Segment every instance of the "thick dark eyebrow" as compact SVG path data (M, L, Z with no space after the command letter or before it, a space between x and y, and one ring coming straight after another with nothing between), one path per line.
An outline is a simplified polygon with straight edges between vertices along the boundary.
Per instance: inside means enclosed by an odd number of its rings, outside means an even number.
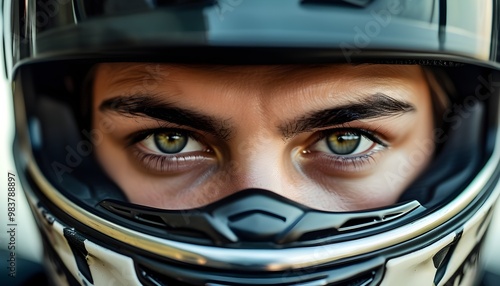
M356 120L385 117L399 116L408 112L417 110L411 103L401 101L381 93L378 93L371 96L367 97L360 101L329 109L318 111L292 120L278 126L279 129L285 138L290 138L299 133L332 126L341 125Z
M99 109L102 111L113 111L125 116L131 117L136 116L145 116L150 118L168 122L182 126L190 127L195 129L213 134L222 139L228 139L231 133L231 129L227 125L226 120L202 114L195 111L176 107L171 103L167 103L151 95L131 95L129 96L119 96L105 100L100 104Z

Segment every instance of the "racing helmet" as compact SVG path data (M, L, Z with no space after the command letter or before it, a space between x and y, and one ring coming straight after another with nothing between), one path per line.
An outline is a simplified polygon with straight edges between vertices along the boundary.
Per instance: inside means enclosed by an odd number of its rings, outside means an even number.
M3 5L3 40L5 67L14 100L16 132L13 148L19 178L42 235L46 265L54 283L65 285L470 285L476 279L482 244L500 189L497 185L500 174L499 92L500 82L498 45L499 1L393 0L131 0L60 0L18 1L4 0ZM405 191L396 204L372 209L341 212L316 209L263 189L243 190L212 203L191 209L160 209L130 202L119 187L102 168L92 152L101 137L90 125L89 75L98 63L137 62L209 65L268 65L383 64L422 65L445 96L445 104L434 131L435 151L429 164Z

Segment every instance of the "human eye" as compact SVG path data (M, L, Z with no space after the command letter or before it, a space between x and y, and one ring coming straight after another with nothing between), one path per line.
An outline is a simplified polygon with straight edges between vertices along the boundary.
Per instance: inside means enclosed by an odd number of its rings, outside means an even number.
M362 129L346 128L340 129L333 129L320 132L316 140L311 146L304 150L304 153L313 156L317 159L326 167L338 171L359 171L365 169L373 159L373 156L384 149L388 148L389 145L372 132Z
M132 147L134 151L133 153L143 167L150 171L163 173L168 172L180 172L187 171L195 167L199 164L213 158L211 149L200 139L192 132L176 129L159 129L161 130L142 131L134 137Z
M149 135L144 139L140 142L145 148L156 154L162 155L165 154L176 154L192 152L199 151L203 150L204 146L193 138L186 132L174 130L168 130L164 131L158 131L153 133Z

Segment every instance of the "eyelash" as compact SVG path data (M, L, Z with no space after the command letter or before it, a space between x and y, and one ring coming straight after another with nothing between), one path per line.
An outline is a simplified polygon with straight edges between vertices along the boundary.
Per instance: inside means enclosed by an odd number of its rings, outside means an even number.
M126 146L132 149L132 152L135 157L146 169L156 171L161 173L168 172L177 172L194 167L206 160L211 158L207 155L214 152L209 148L203 151L182 153L178 153L170 155L165 153L161 155L160 154L148 153L141 149L145 148L138 145L139 143L149 137L162 132L177 132L185 134L190 140L194 140L203 144L203 141L198 134L184 129L172 128L159 128L155 129L151 129L139 131L128 136ZM201 156L201 152L206 153Z
M305 155L321 161L330 168L338 171L347 172L352 172L361 171L371 164L375 162L374 156L385 149L389 148L389 145L377 136L375 132L359 128L333 128L326 130L320 131L312 144L309 145L303 152ZM378 145L374 147L364 154L358 155L342 155L328 154L323 152L311 151L310 148L321 141L326 139L335 132L351 132L356 133Z
M360 128L348 128L342 127L344 128L334 128L320 131L316 140L315 143L326 138L334 132L349 132L358 133L365 138L384 147L389 147L389 145L381 139L375 133L375 132Z
M191 168L206 160L208 158L201 156L190 155L188 156L177 156L161 155L151 154L145 153L139 150L136 150L136 157L147 169L160 172L162 173L167 172L179 172L179 171Z

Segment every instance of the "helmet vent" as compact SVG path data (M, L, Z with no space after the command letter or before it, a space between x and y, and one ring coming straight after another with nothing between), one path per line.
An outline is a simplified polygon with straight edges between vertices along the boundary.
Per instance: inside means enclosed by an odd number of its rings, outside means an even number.
M387 222L402 216L407 213L405 212L395 212L397 213L386 214L382 217L378 216L372 217L363 217L351 219L349 220L341 226L338 230L341 231L346 231L371 226L373 225Z
M360 231L369 228L386 228L408 214L423 211L423 209L417 201L410 202L401 204L393 207L366 211L347 213L308 213L304 219L296 225L297 230L293 235L299 235L298 241L312 241L335 236L340 239L350 239ZM324 225L320 226L318 222L329 222Z
M335 267L322 267L298 269L279 271L222 271L211 268L207 269L196 267L191 268L171 263L167 263L143 257L141 257L136 260L135 266L137 271L138 277L142 284L150 286L165 285L187 286L198 285L223 286L236 285L246 286L255 285L263 285L286 286L290 285L303 286L319 285L332 286L370 286L379 285L383 276L384 270L383 264L384 260L379 258L371 260L363 261L356 265L338 265Z
M155 225L160 226L167 226L161 217L155 215L143 214L136 214L135 218L140 221Z
M372 283L375 279L377 272L375 271L371 271L371 272L363 274L358 277L353 278L347 281L344 281L340 283L333 283L326 285L329 286L338 286L342 285L349 286L366 286L373 285L376 283Z
M361 218L351 219L344 224L339 228L340 231L344 231L359 228L376 224L381 222L382 221L380 218L376 217L368 217L366 218Z
M200 243L206 244L210 241L218 243L227 242L227 239L213 229L204 215L196 211L160 211L151 208L133 205L121 202L109 200L101 202L100 205L107 210L126 219L121 221L128 224L136 222L142 225L146 225L154 227L149 230L154 229L156 234L166 234L172 238L177 239L183 238L189 240L196 239ZM146 231L145 228L140 231ZM135 224L135 226L140 226Z
M114 219L139 231L170 238L175 240L196 242L202 244L216 245L230 247L239 246L243 243L256 244L264 244L271 248L303 244L314 245L323 242L320 240L336 241L347 240L366 235L366 231L380 231L391 228L402 217L410 213L422 211L422 207L417 201L413 201L386 208L354 212L327 212L308 208L271 192L264 190L253 189L242 191L215 203L197 209L181 210L171 210L159 209L113 200L104 200L99 205L114 215Z
M124 216L133 218L136 220L157 226L167 226L167 225L160 216L156 215L147 214L133 211L133 210L113 204L106 204L106 208L117 214Z

